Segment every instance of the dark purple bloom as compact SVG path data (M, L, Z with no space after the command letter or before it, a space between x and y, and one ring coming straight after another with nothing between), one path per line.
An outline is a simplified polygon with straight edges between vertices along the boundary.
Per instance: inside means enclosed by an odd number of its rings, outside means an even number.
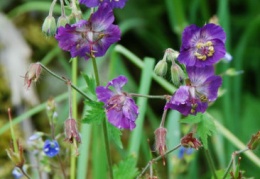
M217 76L214 75L214 71L213 66L198 67L194 66L192 67L187 67L187 71L189 78L186 83L186 86L180 86L180 87L175 93L169 102L166 104L165 109L171 108L172 109L177 110L184 115L186 115L191 114L196 115L197 112L205 112L208 106L208 102L216 101L218 89L221 85L222 81L221 77Z
M120 40L120 30L117 25L113 25L114 17L112 9L108 6L109 5L105 3L100 6L96 12L91 15L88 21L84 20L81 20L75 24L71 25L68 24L64 27L59 27L56 34L55 38L59 41L59 45L63 50L70 51L72 57L78 56L83 57L87 60L91 57L98 57L103 56L106 52L110 45Z
M212 65L219 61L219 60L225 56L226 52L225 48L225 44L226 36L224 31L220 26L213 24L206 24L206 25L201 28L200 28L195 25L191 25L185 28L183 33L182 36L182 43L179 56L178 57L179 62L184 64L187 66L203 66Z
M55 140L46 140L44 143L43 150L45 154L49 157L53 157L57 155L59 153L60 149L58 142Z
M107 86L103 87L104 86L99 86L96 88L96 92L98 100L104 102L105 104L106 114L109 122L115 126L120 129L124 128L125 129L130 129L130 130L134 129L136 125L135 121L138 115L138 107L135 103L133 99L126 93L122 91L122 87L127 83L127 78L123 76L119 76L108 83ZM114 91L108 88L111 86L114 87Z
M112 8L122 8L124 7L127 0L79 0L80 3L86 5L88 7L96 7L100 5L105 3L110 4L108 5Z

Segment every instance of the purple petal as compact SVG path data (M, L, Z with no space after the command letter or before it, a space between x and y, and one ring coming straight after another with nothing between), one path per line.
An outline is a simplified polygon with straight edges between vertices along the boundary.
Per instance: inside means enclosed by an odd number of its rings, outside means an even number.
M96 92L98 100L103 102L106 103L114 94L111 90L107 88L102 86L98 86L96 89Z
M90 20L92 24L93 31L101 31L105 30L113 23L114 19L113 11L112 10L107 3L103 3L98 9L95 13L92 14Z
M207 40L208 41L212 40L217 39L221 40L224 44L225 43L226 37L226 35L224 31L220 26L213 24L206 24L206 25L202 27L201 32L201 34L200 34L202 38Z
M198 67L194 66L188 66L186 69L190 80L193 87L194 86L199 86L203 84L208 78L214 75L214 70L213 66Z
M222 78L219 76L212 76L206 80L202 86L200 86L196 87L196 90L200 93L206 96L207 96L208 100L211 101L215 101L217 97L218 88L221 86L222 82Z
M187 27L186 27L183 32L182 36L182 40L181 51L184 50L186 50L190 48L191 47L195 46L195 45L198 41L200 37L200 28L195 25L191 25Z
M118 76L118 77L112 80L108 83L107 87L112 86L114 87L117 93L121 93L122 89L122 88L127 82L128 81L126 77L124 76Z
M124 7L127 0L106 0L105 2L109 3L110 7L113 8L121 8L122 9Z
M88 7L95 7L99 5L100 4L100 0L79 0L79 3L86 5Z
M182 49L180 52L180 53L178 57L178 61L181 63L186 65L187 66L194 66L196 64L197 60L196 56L194 55L195 51L194 48L189 48L191 49Z

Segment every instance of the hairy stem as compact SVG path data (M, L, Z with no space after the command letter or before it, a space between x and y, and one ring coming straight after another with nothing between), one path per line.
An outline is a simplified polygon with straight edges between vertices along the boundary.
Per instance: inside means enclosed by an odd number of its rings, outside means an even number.
M103 120L102 124L103 128L104 137L105 141L105 145L107 156L108 164L110 179L113 179L113 175L112 164L110 153L110 149L108 137L107 120ZM98 70L96 60L93 56L92 58L92 62L95 76L96 84L98 87L100 84Z
M167 99L169 95L147 95L132 93L128 93L130 96L135 97L142 97L156 99Z

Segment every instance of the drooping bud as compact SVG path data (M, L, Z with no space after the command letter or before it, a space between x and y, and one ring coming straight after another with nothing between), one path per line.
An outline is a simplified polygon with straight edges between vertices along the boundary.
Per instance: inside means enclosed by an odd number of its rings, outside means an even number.
M28 70L25 75L25 80L24 82L27 87L27 90L30 86L32 81L37 82L38 78L39 79L41 72L42 68L40 64L38 63L34 63L32 64L31 64Z
M54 36L56 33L57 27L55 19L53 16L47 16L44 21L42 27L42 32L47 36Z
M165 153L167 149L166 146L166 139L167 129L162 127L159 127L159 128L155 130L154 135L155 133L155 139L156 151L159 152L160 155L163 156L164 156Z
M154 69L154 72L159 76L165 76L167 72L168 66L166 60L162 59L164 60L160 60L156 65Z
M185 147L188 147L193 148L197 150L202 146L201 142L196 138L193 137L193 133L189 133L181 139L181 145Z
M80 144L81 140L80 136L78 132L76 120L72 118L70 118L66 120L65 123L65 137L66 135L65 141L67 141L71 143L73 143L74 138L77 142L79 142Z
M65 26L65 25L69 23L69 22L68 18L64 15L61 15L58 19L57 23L57 27L63 26L64 28Z
M171 62L175 60L176 60L179 55L179 52L174 50L170 48L166 49L164 56L165 57L167 61Z
M183 83L185 76L184 72L179 65L174 62L172 62L171 71L171 79L173 83L175 86L179 86Z
M256 134L252 135L252 136L248 144L247 145L250 150L253 150L257 148L260 144L260 132L259 130Z

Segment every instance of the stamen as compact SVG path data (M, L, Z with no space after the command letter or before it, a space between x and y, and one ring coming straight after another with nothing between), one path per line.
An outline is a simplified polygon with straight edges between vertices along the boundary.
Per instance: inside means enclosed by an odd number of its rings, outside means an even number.
M213 43L210 41L208 41L204 43L200 42L199 41L196 45L197 50L194 54L197 58L198 59L204 61L208 58L206 57L210 57L213 56L214 52L215 52L214 49Z

